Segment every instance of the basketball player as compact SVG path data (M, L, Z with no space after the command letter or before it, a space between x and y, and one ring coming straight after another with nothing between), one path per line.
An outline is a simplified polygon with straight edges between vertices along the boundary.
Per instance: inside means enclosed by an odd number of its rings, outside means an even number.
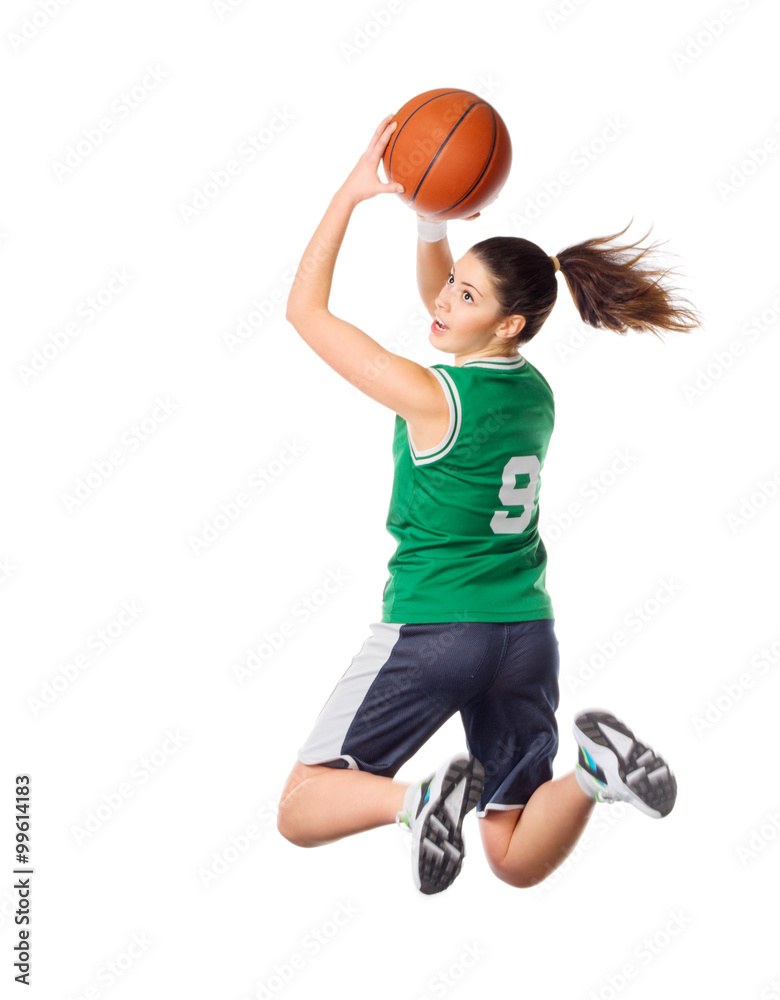
M651 817L667 816L676 800L676 781L667 763L612 714L593 710L579 715L573 728L580 752L574 770L553 781L552 762L557 750L558 652L552 604L545 586L546 552L538 531L539 478L553 427L553 393L546 379L518 350L538 332L556 301L558 272L562 272L584 322L612 330L685 331L698 325L696 313L674 301L660 279L666 274L645 260L650 248L608 246L614 235L570 246L553 258L528 240L502 237L479 242L455 263L446 238L446 224L420 218L417 255L419 292L433 319L429 342L452 360L427 368L388 351L363 331L333 315L328 308L334 265L352 213L360 201L403 188L378 179L378 164L396 125L390 116L379 125L367 149L332 200L304 254L288 300L287 318L307 344L340 375L396 414L393 448L395 471L387 527L398 543L383 596L382 614L319 715L283 790L277 828L292 843L310 848L394 821L412 833L413 882L423 894L447 889L463 865L462 819L474 806L489 867L502 880L518 888L536 885L571 853L597 802L627 801ZM393 780L397 771L455 711L461 714L469 753L455 753L433 774L413 784ZM384 291L376 308L387 308Z

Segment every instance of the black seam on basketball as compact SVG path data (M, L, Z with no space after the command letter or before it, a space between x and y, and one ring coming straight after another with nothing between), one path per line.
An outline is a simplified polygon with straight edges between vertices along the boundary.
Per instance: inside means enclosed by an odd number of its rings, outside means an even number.
M430 98L424 102L409 115L406 120L396 132L391 142L391 146L387 164L388 180L393 181L391 173L392 159L396 145L401 133L412 118L424 107L428 104L443 97L449 96L453 94L464 93L469 93L459 89L453 89L453 90L442 93Z
M481 104L486 104L486 102L480 100L473 103L466 109L439 147L436 153L429 163L423 175L418 183L409 205L413 205L422 185L447 144L464 120L473 109ZM452 209L447 208L434 215L440 215Z
M449 207L433 214L432 218L452 211L465 201L473 192L484 177L491 163L495 153L497 143L498 129L495 113L493 109L488 105L492 114L494 128L493 139L490 153L484 166L480 174L466 193L462 197Z

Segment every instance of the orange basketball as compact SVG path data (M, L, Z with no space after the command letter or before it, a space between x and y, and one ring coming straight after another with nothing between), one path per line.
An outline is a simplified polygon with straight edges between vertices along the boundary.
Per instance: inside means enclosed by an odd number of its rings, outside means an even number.
M419 214L444 219L465 218L478 212L493 200L505 183L511 167L511 141L505 122L490 104L473 93L455 88L441 88L420 94L403 105L396 117L398 124L384 153L383 164L388 181L403 184L404 192L398 196Z

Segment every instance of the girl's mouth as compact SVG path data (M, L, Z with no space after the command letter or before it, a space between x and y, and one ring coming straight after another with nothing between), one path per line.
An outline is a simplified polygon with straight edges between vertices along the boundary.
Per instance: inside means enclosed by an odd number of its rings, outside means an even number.
M431 326L431 331L435 333L441 334L447 331L449 328L442 324L436 316Z

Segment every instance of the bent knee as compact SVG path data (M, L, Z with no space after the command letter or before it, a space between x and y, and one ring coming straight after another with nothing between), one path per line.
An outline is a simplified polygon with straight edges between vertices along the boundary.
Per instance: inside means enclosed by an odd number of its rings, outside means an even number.
M517 856L517 851L511 853L509 850L514 833L522 813L514 810L509 811L489 810L486 815L480 818L480 831L484 852L488 865L495 876L506 883L518 888L529 888L542 880L534 877L528 866L523 864Z
M530 869L516 862L511 864L505 859L501 860L487 856L488 865L495 876L510 886L517 888L531 888L542 882L546 876Z
M306 826L306 820L304 812L296 807L294 798L289 797L280 799L277 817L277 830L286 840L296 846L303 847L311 847L317 844L307 835Z
M524 859L516 846L514 851L509 850L511 837L497 835L499 823L503 823L506 832L510 826L502 818L494 824L484 823L482 830L483 847L488 865L494 875L502 881L516 888L530 888L540 883L550 873L540 871L539 866L531 863L529 859Z
M316 770L314 766L305 765L298 761L291 772L280 797L277 814L277 830L285 839L296 846L303 847L316 847L318 842L310 837L307 830L307 813L304 800L300 793L301 786L311 778L312 774Z
M287 841L295 846L304 848L317 846L317 842L313 841L307 837L304 829L293 821L288 818L282 818L281 813L277 820L277 830Z
M294 808L289 800L289 796L283 796L280 799L277 814L277 819L276 823L278 832L287 840L297 846L302 846L300 826L294 814Z

